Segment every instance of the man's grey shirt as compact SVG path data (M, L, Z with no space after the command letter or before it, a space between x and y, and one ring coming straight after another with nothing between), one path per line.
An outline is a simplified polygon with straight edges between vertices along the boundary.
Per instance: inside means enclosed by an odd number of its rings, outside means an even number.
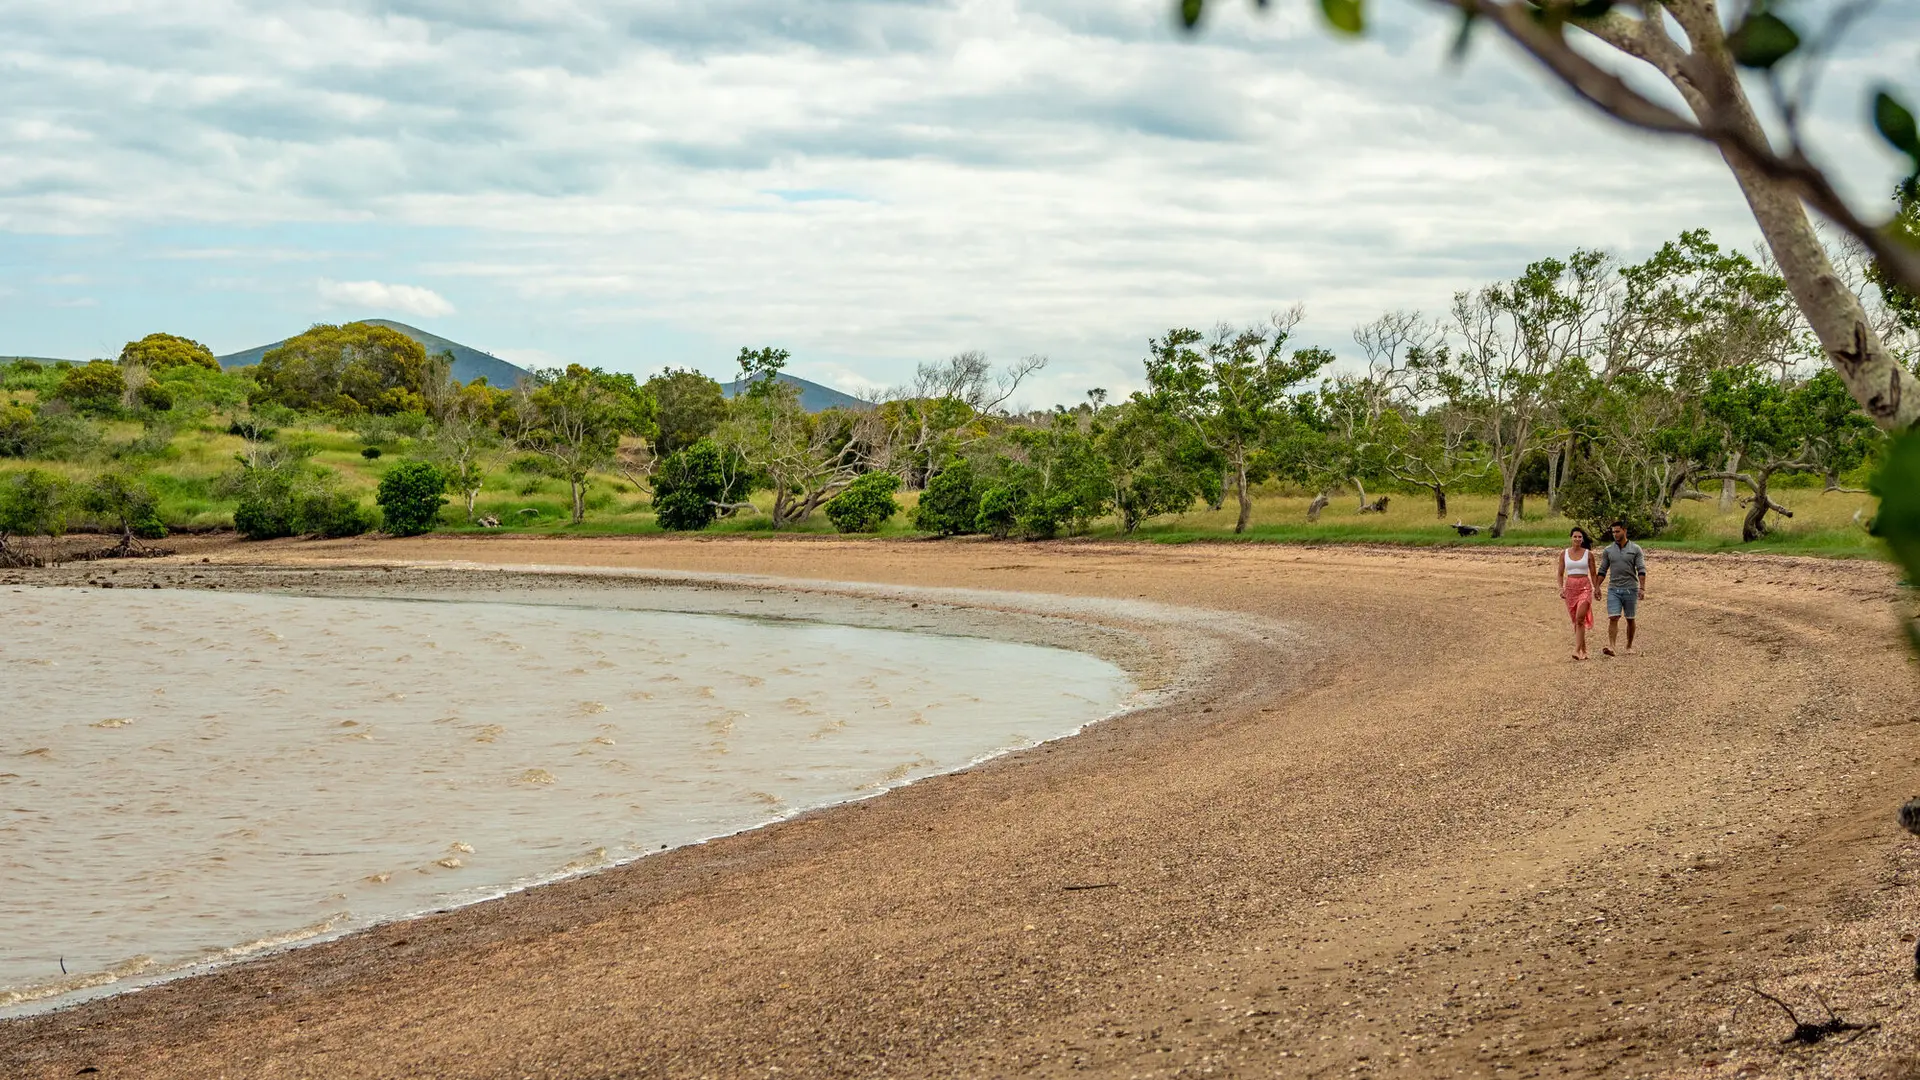
M1596 552L1598 569L1609 590L1637 590L1639 576L1645 573L1645 559L1643 551L1637 543L1629 541L1623 546L1616 543L1608 543Z

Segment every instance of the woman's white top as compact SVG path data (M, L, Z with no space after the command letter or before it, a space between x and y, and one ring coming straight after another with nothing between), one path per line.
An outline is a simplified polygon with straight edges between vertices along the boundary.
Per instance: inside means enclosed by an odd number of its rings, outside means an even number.
M1589 574L1588 559L1588 553L1584 550L1576 557L1563 548L1563 558L1565 562L1565 573L1570 576L1585 576Z

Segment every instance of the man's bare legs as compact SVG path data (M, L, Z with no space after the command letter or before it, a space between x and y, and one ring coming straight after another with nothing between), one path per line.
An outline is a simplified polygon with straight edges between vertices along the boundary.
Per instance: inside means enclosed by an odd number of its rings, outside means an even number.
M1633 654L1636 628L1636 620L1630 617L1626 619L1626 647L1625 652L1628 656Z

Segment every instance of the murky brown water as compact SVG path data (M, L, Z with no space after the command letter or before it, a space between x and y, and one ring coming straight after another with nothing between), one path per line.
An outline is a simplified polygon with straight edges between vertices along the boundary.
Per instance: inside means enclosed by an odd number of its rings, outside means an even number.
M182 591L40 589L0 594L0 936L0 1014L40 1008L209 962L458 903L766 822L1070 732L1118 708L1132 688L1117 667L1082 653L969 638L707 615L495 603L323 598Z

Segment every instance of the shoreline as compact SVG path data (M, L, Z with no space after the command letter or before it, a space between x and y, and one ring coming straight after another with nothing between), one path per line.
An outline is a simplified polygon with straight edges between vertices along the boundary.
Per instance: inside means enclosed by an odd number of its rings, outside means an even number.
M1659 559L1643 657L1578 670L1563 658L1559 604L1533 561L1506 555L1243 546L975 545L813 541L793 544L491 538L261 545L208 551L226 564L437 560L622 566L630 571L835 577L882 588L1041 593L1094 608L1141 599L1185 612L1184 632L1224 632L1216 664L1181 696L986 764L587 877L0 1026L0 1074L54 1078L91 1066L107 1076L544 1076L991 1075L1294 1075L1548 1068L1576 1075L1716 1075L1801 1068L1778 1046L1780 1019L1750 1005L1752 983L1801 1001L1816 987L1849 1019L1882 1023L1874 1037L1808 1052L1806 1066L1870 1076L1920 1033L1901 906L1920 863L1890 814L1920 778L1920 698L1893 630L1910 599L1885 566L1673 554ZM1280 623L1299 635L1295 652L1232 630ZM178 559L118 574L205 572L206 564Z
M875 586L751 575L572 567L561 565L502 565L415 560L380 564L313 567L274 564L215 572L220 581L192 584L195 574L167 579L158 564L149 564L148 587L270 595L433 602L487 602L611 610L638 610L867 628L944 637L964 636L1086 653L1116 665L1131 686L1119 707L1027 746L989 751L950 769L884 783L873 790L794 808L753 824L591 866L563 869L512 882L475 888L472 896L441 906L341 925L337 918L228 947L221 954L158 969L138 964L138 957L66 981L73 988L25 987L19 1000L0 1003L0 1024L58 1013L101 1000L212 975L240 964L476 907L585 876L611 872L669 851L693 848L886 795L896 790L1077 737L1093 726L1154 706L1178 703L1185 687L1203 678L1208 660L1192 650L1174 659L1162 658L1152 639L1185 620L1177 610L1139 602L1101 607L1071 604L1045 594ZM31 588L73 588L75 582L31 582ZM1261 627L1270 636L1292 636L1283 626Z

